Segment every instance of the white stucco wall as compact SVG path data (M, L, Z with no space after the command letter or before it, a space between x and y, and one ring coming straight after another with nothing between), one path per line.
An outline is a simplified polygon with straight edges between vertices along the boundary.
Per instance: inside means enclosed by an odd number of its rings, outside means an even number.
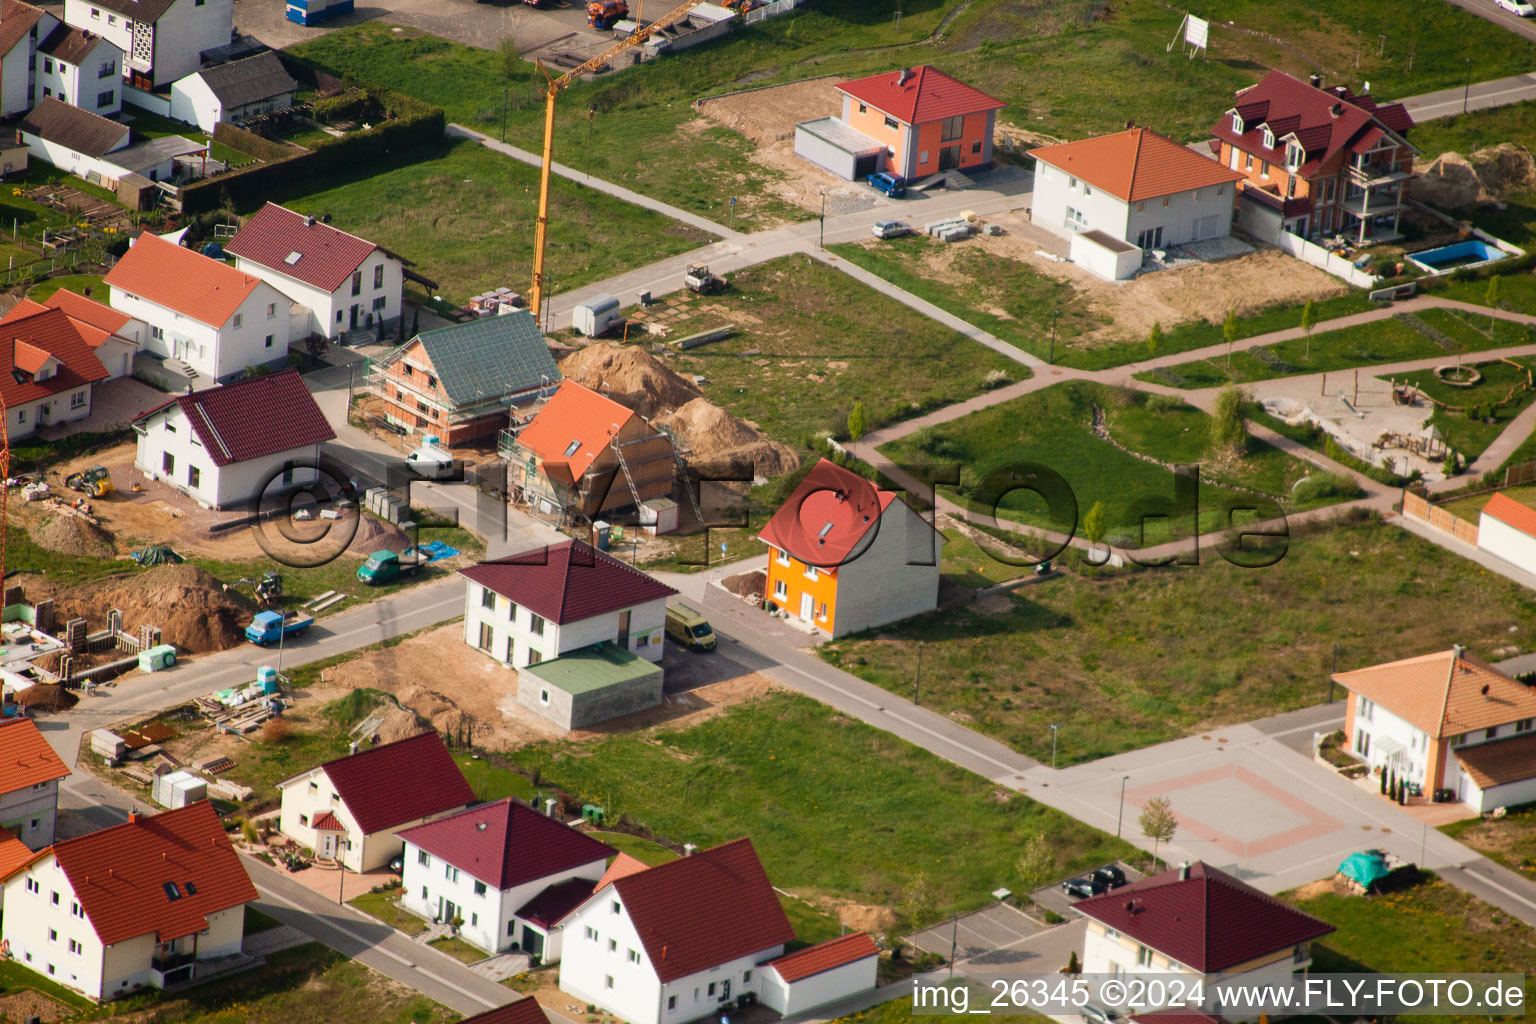
M877 982L878 956L871 956L791 983L781 978L775 970L767 969L762 972L760 998L765 1005L786 1016L802 1013L838 999L875 989Z
M252 365L280 367L286 363L290 338L289 300L265 282L259 282L234 313L222 325L210 325L118 287L111 288L110 306L147 324L143 348L150 353L183 360L201 375L225 382Z
M1536 538L1482 512L1479 518L1477 547L1525 571L1536 571Z
M1084 232L1076 232L1071 239L1069 253L1072 261L1106 280L1123 280L1132 276L1142 263L1142 251L1134 247L1124 252L1117 252L1104 246Z
M514 608L507 599L491 592L497 606L493 609L483 608L482 599L488 589L466 579L465 641L469 646L480 648L481 623L490 623L494 637L489 654L497 660L516 668L529 665L529 651L537 651L543 661L603 641L617 642L621 609L561 625L545 620L541 636L532 632L533 612L523 607ZM628 649L640 657L659 663L664 653L665 598L630 607L630 631ZM508 659L508 638L514 642L513 653Z
M313 850L317 846L312 822L317 815L329 809L345 828L345 846L341 852L342 863L352 870L362 872L382 867L403 850L403 841L398 838L398 833L421 824L458 812L462 807L453 807L432 815L400 823L387 829L372 833L363 833L345 802L340 800L332 783L322 768L318 767L282 783L279 831ZM315 785L314 792L309 788L312 781Z
M30 158L35 158L79 177L88 178L93 172L99 176L103 187L113 189L124 172L107 157L99 158L76 152L58 144L46 141L38 136L23 131L18 133L22 142L27 146ZM114 148L122 148L127 145L129 135L125 128L122 143Z
M120 111L122 98L121 76L122 66L122 50L103 37L78 65L66 63L41 52L36 57L36 95L39 100L50 95L60 98L73 105L105 117L112 117Z
M1162 227L1162 237L1154 243L1149 240L1143 248L1164 247L1230 234L1234 196L1233 185L1225 184L1127 203L1044 161L1037 161L1032 206L1032 222L1066 239L1076 231L1097 229L1138 246L1141 232ZM1068 219L1068 208L1081 214L1081 218Z
M179 406L173 405L136 424L137 444L135 467L151 479L160 480L187 494L204 507L217 508L232 507L257 497L259 493L273 494L284 488L281 479L275 479L263 489L269 478L289 462L296 463L289 485L297 487L317 479L317 471L301 464L307 460L312 467L320 457L320 445L305 446L218 467L198 438ZM173 458L172 467L167 471L164 457L167 453ZM191 484L191 471L197 469L198 483Z
M157 87L171 83L199 69L201 51L230 44L233 25L233 0L178 0L155 22L153 84Z
M194 73L177 80L172 84L170 98L171 107L169 116L184 123L193 124L204 131L211 133L222 115L222 106L198 73Z
M12 961L48 979L99 999L103 994L103 947L87 919L70 912L76 904L74 889L51 853L5 882L5 913L0 921L0 937L9 945ZM36 892L27 890L29 880L39 888ZM72 951L70 941L78 943L79 952Z
M943 538L898 497L880 517L878 533L866 551L838 569L833 636L842 636L936 609L938 600L940 548Z
M86 0L65 0L64 20L69 25L100 35L120 51L127 51L131 44L131 19Z
M1419 784L1427 791L1433 786L1426 778L1430 747L1432 742L1423 731L1379 704L1366 711L1361 703L1364 699L1355 693L1349 698L1356 702L1354 734L1345 738L1350 750L1375 768L1391 762L1400 776ZM1390 739L1403 746L1404 751L1393 758L1382 746L1382 739Z
M295 303L310 310L308 331L332 338L351 328L353 305L358 307L356 321L358 328L402 315L403 263L380 250L374 250L360 266L359 295L353 296L350 278L333 292L328 292L248 259L237 257L236 267L269 283ZM383 306L375 310L374 304L382 298ZM382 281L378 287L373 284L376 279Z
M0 824L31 849L36 851L53 844L58 792L58 780L51 780L40 784L0 795Z

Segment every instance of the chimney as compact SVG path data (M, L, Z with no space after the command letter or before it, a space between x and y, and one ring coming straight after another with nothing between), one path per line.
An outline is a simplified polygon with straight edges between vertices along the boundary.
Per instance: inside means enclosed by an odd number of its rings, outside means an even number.
M128 819L129 823L136 824L139 820L139 815L137 810L131 810Z
M1315 88L1321 88L1321 84L1322 80L1319 74L1314 73L1309 76L1308 81L1311 86Z
M912 69L907 67L903 67L900 72L896 83L898 87L903 86L912 78L913 74Z
M686 857L691 855L696 852L697 846L692 843L685 843L683 849L683 855Z
M357 741L351 741L349 744L349 754L354 754L358 753L359 746Z
M1178 877L1180 881L1185 881L1189 880L1191 867L1190 863L1186 861L1180 864L1178 870Z
M552 798L546 798L544 801L546 816L553 817L555 816L555 811L556 801Z
M311 215L304 215L304 227L313 227L315 223L315 218Z
M1134 119L1127 119L1125 126L1126 130L1130 130L1135 129L1136 125Z
M1342 103L1334 103L1330 108L1330 117L1337 118L1342 114L1344 108Z

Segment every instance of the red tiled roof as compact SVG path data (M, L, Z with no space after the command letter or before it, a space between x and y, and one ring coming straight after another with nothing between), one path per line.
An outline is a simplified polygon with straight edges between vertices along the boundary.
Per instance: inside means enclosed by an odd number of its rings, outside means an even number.
M324 811L313 819L312 826L315 830L326 831L345 832L346 828L335 816L331 811Z
M476 797L439 736L433 731L382 745L324 763L321 767L363 833L371 834L473 803Z
M268 201L224 246L227 252L329 292L338 289L378 247L373 243Z
M1500 491L1485 506L1481 512L1527 535L1536 536L1536 510L1509 497Z
M86 325L106 334L112 334L121 330L132 318L110 306L73 291L60 289L46 299L44 306L61 309L77 326ZM100 343L87 336L87 341L94 346Z
M31 718L20 717L0 723L0 792L10 792L31 787L36 784L66 777L72 772L46 741Z
M1436 738L1443 738L1536 716L1536 689L1516 680L1494 667L1458 649L1454 649L1336 674L1332 678L1348 690L1370 700Z
M924 65L909 70L909 76L904 84L898 84L903 72L899 70L846 82L836 87L842 92L910 125L925 123L950 117L998 109L1006 106L1003 102L955 79L931 66Z
M1202 1013L1196 1010L1184 1008L1171 1008L1133 1015L1130 1019L1137 1024L1225 1024L1224 1019Z
M34 852L5 828L0 827L0 883L17 870L34 859Z
M599 841L508 797L504 799L400 832L400 838L449 863L477 879L502 890L604 860L615 852Z
M547 887L521 907L514 912L515 916L547 930L552 928L588 899L594 893L594 886L590 879L574 878Z
M1485 743L1455 751L1455 755L1464 770L1481 789L1524 780L1536 777L1536 734Z
M53 844L51 850L68 879L100 941L112 944L152 932L161 943L204 930L209 915L255 900L259 897L209 801L202 801Z
M519 1000L475 1016L461 1020L459 1024L550 1024L549 1018L539 1003L531 995Z
M609 865L607 869L593 889L599 889L620 878L649 869L650 865L624 852L620 852Z
M134 423L177 404L217 466L222 466L321 443L336 437L297 371L290 369L177 397L135 417Z
M141 234L105 277L105 283L213 327L222 327L261 282L259 278L239 271L228 265L145 232Z
M1234 965L1332 933L1335 928L1199 861L1189 868L1189 878L1182 881L1176 868L1074 904L1078 911L1200 973L1216 973Z
M621 878L612 883L638 932L656 975L663 983L792 941L794 932L749 839L743 838Z
M875 525L895 498L894 492L880 490L865 478L823 458L811 470L759 534L759 538L807 564L830 568L845 564L868 536L873 543Z
M582 541L568 541L460 569L460 574L546 619L560 625L674 595L677 591Z
M0 322L0 397L8 408L76 389L107 377L108 372L80 333L61 311L45 310L39 313ZM61 364L53 375L40 381L31 376L43 363L40 352L56 357ZM23 371L23 379L17 380L16 371Z
M1232 130L1230 109L1212 127L1212 134L1244 151L1279 164L1285 160L1285 136L1294 134L1306 153L1299 172L1305 178L1340 151L1363 152L1380 139L1382 126L1401 136L1414 125L1411 117L1401 103L1378 106L1370 95L1356 96L1343 85L1324 90L1279 71L1272 71L1259 83L1238 93L1233 109L1242 117L1244 132L1240 135ZM1267 122L1274 137L1274 147L1264 146L1262 128Z
M29 35L29 31L40 19L44 13L41 9L17 0L0 0L0 56L8 55L15 46Z
M776 971L785 982L793 982L864 959L877 956L879 951L873 940L864 932L854 932L798 951L770 962L764 966Z
M570 380L565 380L518 436L518 443L532 453L541 461L545 474L566 484L572 484L582 476L634 414L631 410L607 397Z
M1121 132L1032 150L1029 154L1126 202L1132 202L1242 180L1244 174L1229 169L1150 129L1132 128Z

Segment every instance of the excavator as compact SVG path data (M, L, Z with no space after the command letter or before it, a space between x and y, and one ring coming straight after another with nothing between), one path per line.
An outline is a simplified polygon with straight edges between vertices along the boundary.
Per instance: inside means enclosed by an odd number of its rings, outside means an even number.
M67 477L64 484L70 489L82 492L91 497L103 498L111 494L115 488L108 469L104 466L96 466Z
M223 588L226 592L244 585L252 585L254 595L259 603L269 605L282 595L283 589L282 577L277 571L264 571L260 578L242 578L231 583L224 584Z

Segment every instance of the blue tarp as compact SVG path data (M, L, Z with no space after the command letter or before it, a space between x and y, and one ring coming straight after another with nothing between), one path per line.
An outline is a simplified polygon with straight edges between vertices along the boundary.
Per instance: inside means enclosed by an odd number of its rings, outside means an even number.
M440 541L435 541L420 545L419 550L426 558L428 562L433 562L454 556L460 553L458 550ZM414 549L407 548L401 555L409 555L414 553Z

